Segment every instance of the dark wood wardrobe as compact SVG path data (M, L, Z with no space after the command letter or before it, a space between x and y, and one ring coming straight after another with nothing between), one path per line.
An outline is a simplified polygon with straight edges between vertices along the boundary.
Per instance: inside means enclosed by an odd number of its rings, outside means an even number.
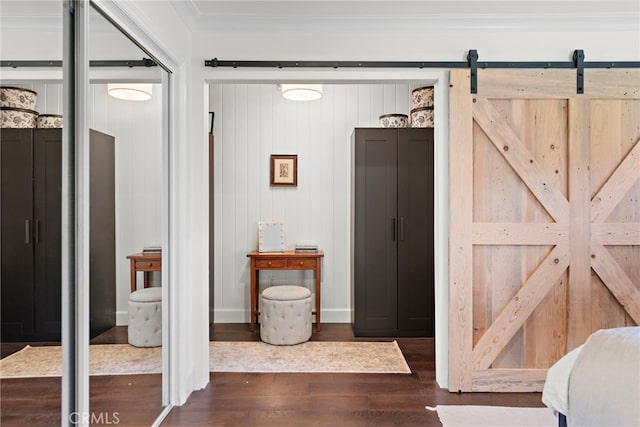
M351 292L352 324L355 336L434 336L434 305L433 216L434 209L433 198L433 128L356 128L352 136L354 167L352 178L353 216L353 279Z
M0 278L1 300L1 341L58 341L61 337L61 239L62 129L0 129L0 175L1 265ZM115 200L114 137L91 129L90 134L90 333L92 338L115 325Z

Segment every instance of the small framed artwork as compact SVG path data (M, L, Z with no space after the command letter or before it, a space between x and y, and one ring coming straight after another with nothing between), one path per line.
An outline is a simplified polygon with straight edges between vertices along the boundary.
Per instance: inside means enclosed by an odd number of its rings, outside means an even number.
M290 186L297 187L297 155L270 155L270 186Z

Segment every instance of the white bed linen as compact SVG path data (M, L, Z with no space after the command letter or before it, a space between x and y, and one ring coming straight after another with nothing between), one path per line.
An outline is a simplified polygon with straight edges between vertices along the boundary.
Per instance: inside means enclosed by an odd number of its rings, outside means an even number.
M544 404L558 412L565 414L569 426L613 426L620 427L625 426L640 427L640 327L623 327L600 330L591 335L583 346L578 347L563 357L549 369L543 391L542 400Z
M581 345L568 353L549 368L543 390L542 401L546 406L562 414L568 414L569 406L568 398L569 394L569 380L572 368L584 345Z

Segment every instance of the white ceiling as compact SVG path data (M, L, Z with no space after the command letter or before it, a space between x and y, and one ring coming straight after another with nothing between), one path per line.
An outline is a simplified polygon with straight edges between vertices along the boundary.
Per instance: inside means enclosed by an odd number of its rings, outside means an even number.
M536 14L555 13L601 13L629 11L638 11L640 7L638 1L623 1L545 0L536 1L528 0L503 0L499 1L473 0L370 0L363 1L345 0L235 0L231 1L217 0L175 0L171 2L188 4L197 15L210 17L249 15L266 16L394 16L445 14L497 14L532 13Z

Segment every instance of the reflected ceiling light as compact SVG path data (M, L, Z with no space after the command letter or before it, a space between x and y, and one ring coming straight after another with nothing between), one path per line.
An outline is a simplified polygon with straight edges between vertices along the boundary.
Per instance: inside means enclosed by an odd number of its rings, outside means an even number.
M320 99L322 95L322 84L281 84L279 86L283 97L290 100L297 101L310 101Z
M111 83L107 85L109 95L116 98L129 101L145 101L151 99L152 95L152 84L128 83Z

